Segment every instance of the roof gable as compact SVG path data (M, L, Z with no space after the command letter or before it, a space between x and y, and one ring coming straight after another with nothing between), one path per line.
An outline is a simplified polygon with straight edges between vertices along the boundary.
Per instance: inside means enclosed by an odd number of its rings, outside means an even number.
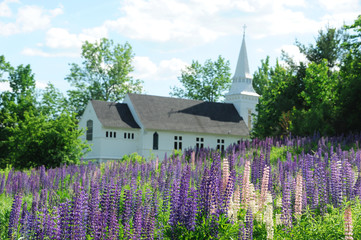
M146 129L165 130L201 133L238 135L243 136L248 136L249 132L247 127L243 120L239 115L233 104L223 103L208 102L184 99L165 97L137 94L128 94L130 100L141 122Z
M128 104L120 103L108 102L96 100L92 100L91 103L99 120L102 124L105 127L128 128L140 128L138 124L135 121L127 105Z

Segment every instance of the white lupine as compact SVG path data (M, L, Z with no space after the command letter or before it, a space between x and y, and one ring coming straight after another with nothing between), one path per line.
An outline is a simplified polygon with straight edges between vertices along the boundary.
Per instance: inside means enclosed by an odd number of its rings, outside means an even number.
M228 214L229 218L233 220L234 222L238 220L237 219L238 212L240 208L240 189L238 185L233 193L233 197L231 198L228 210Z
M273 215L273 211L272 196L268 191L267 194L267 198L265 204L266 208L264 214L264 221L266 226L267 234L267 239L273 239L274 231Z

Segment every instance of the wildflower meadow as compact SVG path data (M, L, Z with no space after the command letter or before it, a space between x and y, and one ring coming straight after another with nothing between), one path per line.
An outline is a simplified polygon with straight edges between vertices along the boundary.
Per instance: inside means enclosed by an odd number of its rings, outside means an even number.
M245 141L230 146L223 152L215 151L211 149L190 149L167 156L149 159L144 159L137 155L126 156L122 161L112 161L101 163L89 162L78 165L66 165L51 169L40 168L17 172L10 167L0 171L0 239L361 239L361 178L360 174L361 162L360 135L352 135L329 138L316 136L305 138L289 138Z

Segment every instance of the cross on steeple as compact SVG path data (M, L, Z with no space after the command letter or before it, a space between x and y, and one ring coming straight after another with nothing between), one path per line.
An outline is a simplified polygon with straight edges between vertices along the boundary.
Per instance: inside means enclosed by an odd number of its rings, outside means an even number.
M244 23L243 30L243 36L245 36L245 32L247 27Z

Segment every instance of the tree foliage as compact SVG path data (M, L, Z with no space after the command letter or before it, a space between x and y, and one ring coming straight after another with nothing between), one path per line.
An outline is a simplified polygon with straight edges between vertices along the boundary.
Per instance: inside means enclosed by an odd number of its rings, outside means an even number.
M173 87L170 95L175 97L215 102L219 101L224 95L225 91L229 89L231 82L230 75L231 77L229 62L220 56L214 62L208 58L203 65L197 61L193 60L191 65L182 70L179 80L184 87Z
M301 53L305 54L308 61L297 63L290 57L283 53L284 64L280 65L277 60L276 67L269 66L269 58L262 62L262 65L254 75L254 81L253 85L255 89L261 96L258 104L256 108L258 112L253 130L254 136L262 137L292 134L304 136L312 134L316 132L327 135L332 135L340 132L340 88L342 81L340 78L340 73L335 66L341 62L343 58L343 52L341 39L343 39L342 31L327 27L325 31L319 31L319 35L314 46L310 43L308 47L296 41Z
M141 81L135 79L129 74L133 71L132 60L134 56L131 45L128 43L123 44L125 45L116 44L111 40L104 38L94 44L87 41L82 45L82 55L83 61L81 66L75 63L71 64L70 74L64 78L75 88L68 91L70 104L73 106L76 113L81 116L89 100L100 100L117 102L123 99L127 93L140 93L142 90Z
M79 137L82 133L77 127L77 121L74 114L66 112L65 99L54 86L49 85L42 97L42 101L39 100L35 90L35 77L29 64L25 66L21 65L16 68L11 67L10 64L5 62L5 58L1 55L0 60L0 66L4 66L3 71L7 76L11 91L0 92L0 168L3 168L10 164L15 168L20 169L44 165L48 167L54 167L66 163L77 163L88 146L82 142Z

